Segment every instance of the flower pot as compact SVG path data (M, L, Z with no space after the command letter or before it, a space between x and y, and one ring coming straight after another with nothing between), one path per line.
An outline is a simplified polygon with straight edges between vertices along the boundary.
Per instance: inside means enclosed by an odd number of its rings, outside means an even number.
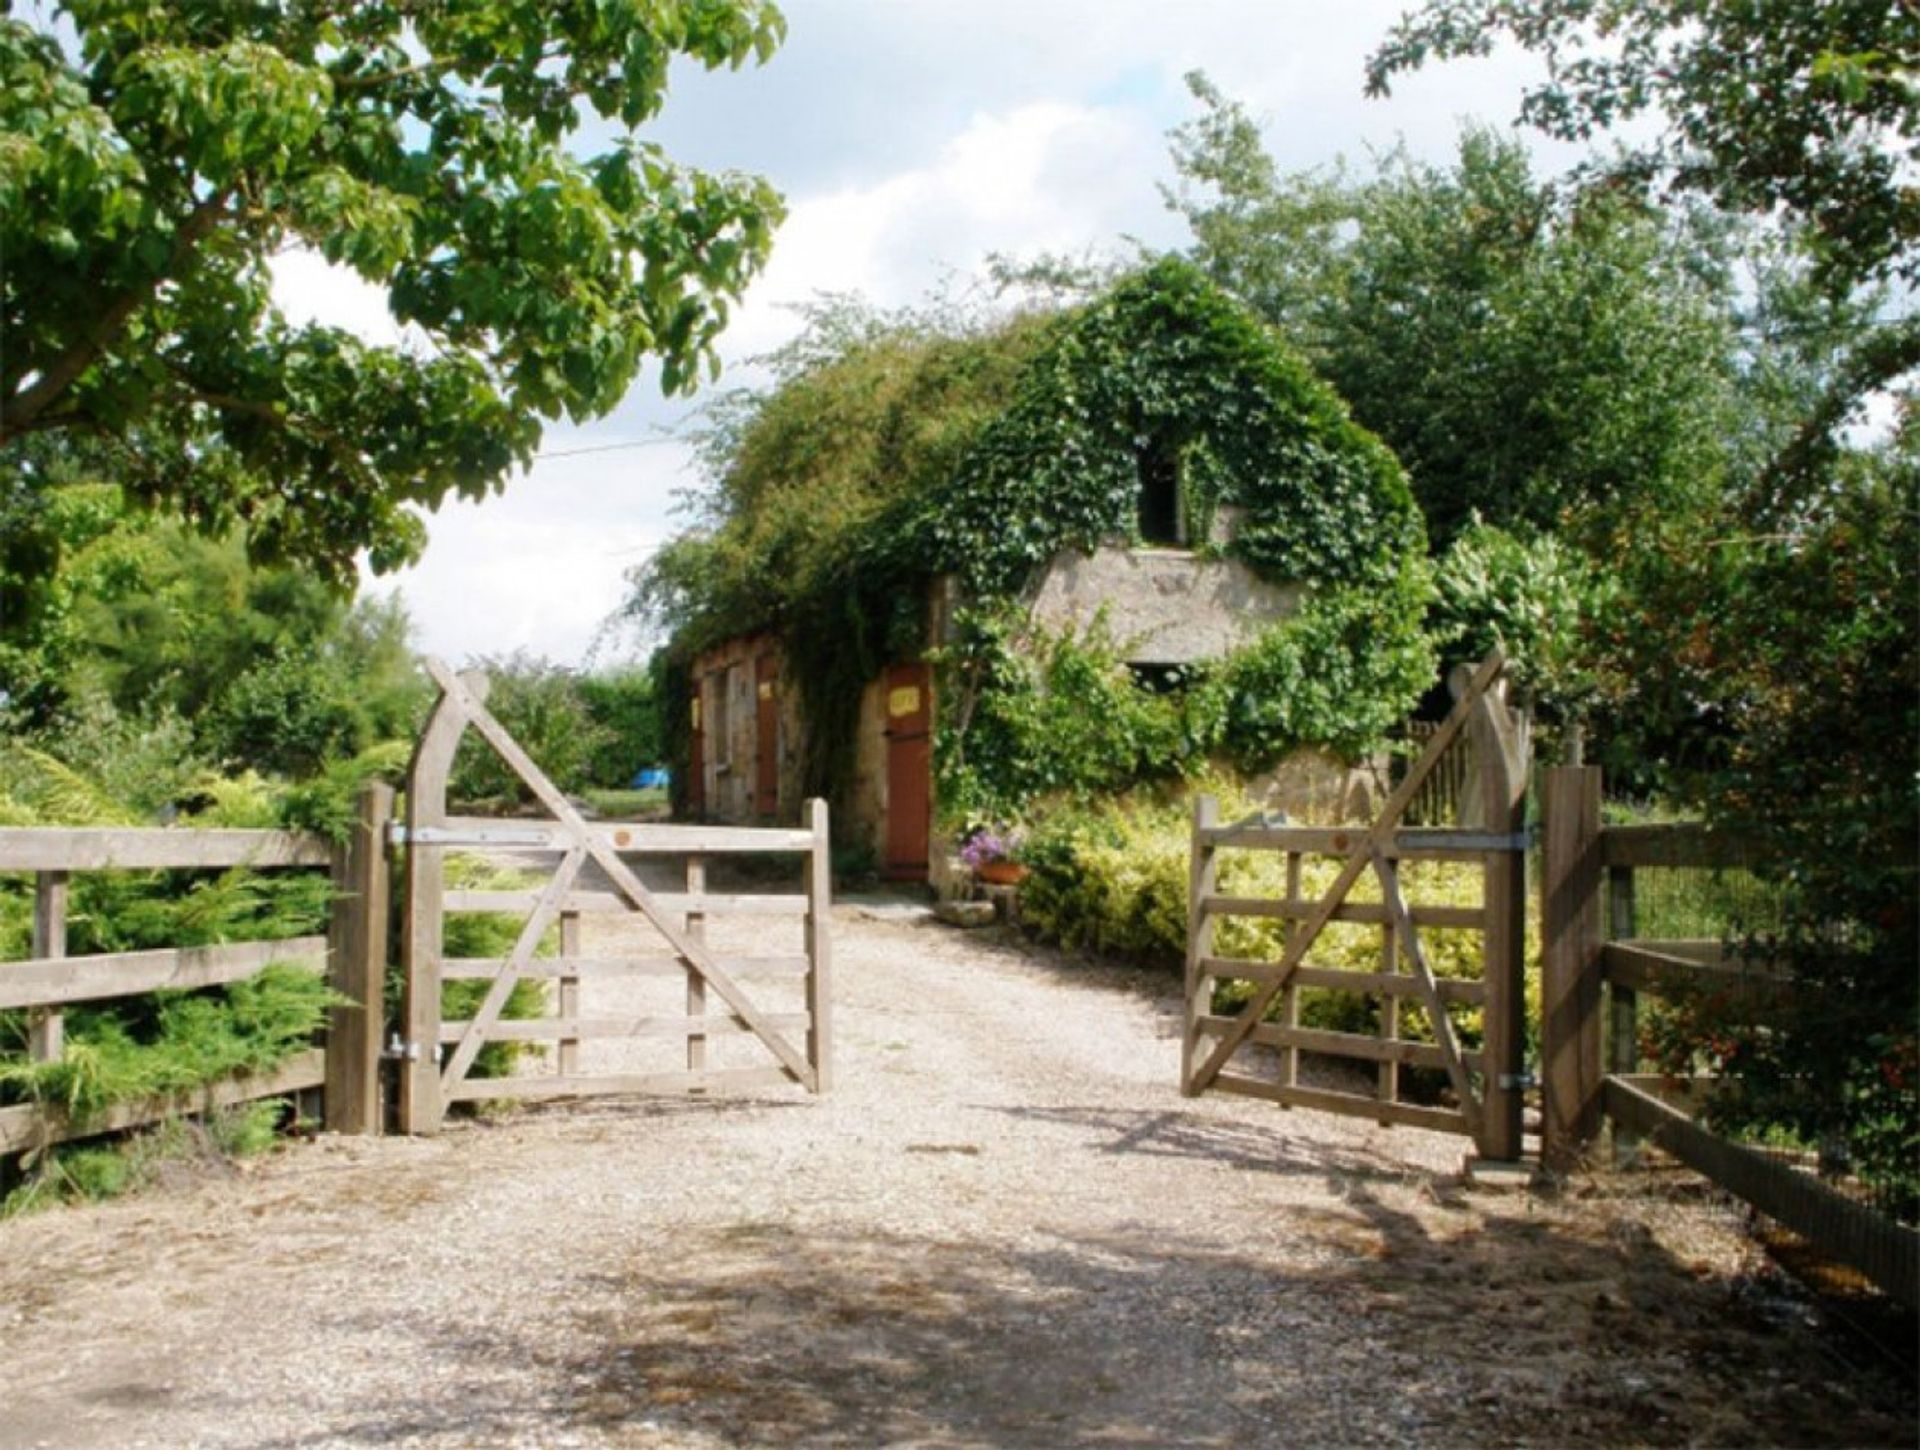
M1017 863L1003 860L983 863L973 868L976 879L981 882L994 885L1017 885L1028 875L1028 868Z

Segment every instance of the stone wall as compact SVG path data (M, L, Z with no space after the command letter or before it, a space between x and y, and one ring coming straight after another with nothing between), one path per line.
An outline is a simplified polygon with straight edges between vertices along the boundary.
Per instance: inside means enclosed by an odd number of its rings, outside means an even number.
M1186 664L1220 656L1249 641L1266 626L1296 610L1304 593L1299 586L1270 584L1238 560L1201 557L1190 551L1173 549L1129 549L1105 545L1091 555L1068 550L1057 557L1045 575L1033 607L1034 619L1052 629L1084 629L1104 607L1108 630L1129 663L1152 665Z

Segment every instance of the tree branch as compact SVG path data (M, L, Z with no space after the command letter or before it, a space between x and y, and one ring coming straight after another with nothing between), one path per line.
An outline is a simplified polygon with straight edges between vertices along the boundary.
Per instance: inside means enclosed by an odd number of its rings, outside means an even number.
M378 484L378 478L362 454L341 434L310 419L293 415L262 401L200 388L175 367L173 370L182 394L188 400L213 408L258 418L289 434L304 436L320 444L341 467L370 487Z
M34 382L0 405L0 445L32 430L37 418L85 373L121 332L135 313L152 299L161 284L182 269L196 247L226 215L224 208L231 192L224 189L196 205L177 229L167 263L145 282L107 304L82 335L51 361Z
M1844 362L1817 403L1784 447L1767 463L1760 477L1758 494L1765 506L1776 511L1804 494L1807 478L1815 476L1838 451L1837 432L1860 400L1920 365L1920 316L1902 318L1869 333Z

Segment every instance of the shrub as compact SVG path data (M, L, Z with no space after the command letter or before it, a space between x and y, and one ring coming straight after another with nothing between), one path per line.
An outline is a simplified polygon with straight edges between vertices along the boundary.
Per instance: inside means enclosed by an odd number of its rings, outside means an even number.
M491 686L486 707L562 792L575 793L595 783L591 771L596 756L614 739L613 732L593 718L578 672L520 651L503 658L483 658L473 663L487 673ZM461 741L449 782L448 799L465 803L511 804L532 801L531 793L515 772L471 729Z

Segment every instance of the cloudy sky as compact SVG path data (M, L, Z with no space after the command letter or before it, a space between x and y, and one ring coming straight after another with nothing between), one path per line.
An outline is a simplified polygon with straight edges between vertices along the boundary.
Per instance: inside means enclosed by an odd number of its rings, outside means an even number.
M1262 118L1268 146L1285 169L1316 167L1402 141L1418 156L1443 159L1467 117L1506 124L1536 64L1517 52L1434 68L1401 83L1390 101L1363 97L1363 59L1405 6L1396 0L783 0L790 38L766 66L712 75L685 67L651 136L685 164L760 172L785 194L790 212L770 262L726 337L724 388L753 377L746 360L776 344L795 326L787 306L824 290L859 290L883 305L912 301L943 280L976 271L987 254L1115 248L1128 236L1152 246L1181 246L1185 229L1165 209L1157 187L1171 178L1165 133L1197 112L1181 78L1198 67ZM484 505L449 504L430 520L431 543L418 567L369 586L402 591L424 649L455 659L522 648L578 664L625 593L622 576L675 531L674 495L694 482L687 450L668 436L698 401L662 400L651 376L611 415L588 428L550 430L542 460ZM283 263L278 290L288 311L392 336L381 298L308 257ZM1569 158L1542 150L1549 168Z

